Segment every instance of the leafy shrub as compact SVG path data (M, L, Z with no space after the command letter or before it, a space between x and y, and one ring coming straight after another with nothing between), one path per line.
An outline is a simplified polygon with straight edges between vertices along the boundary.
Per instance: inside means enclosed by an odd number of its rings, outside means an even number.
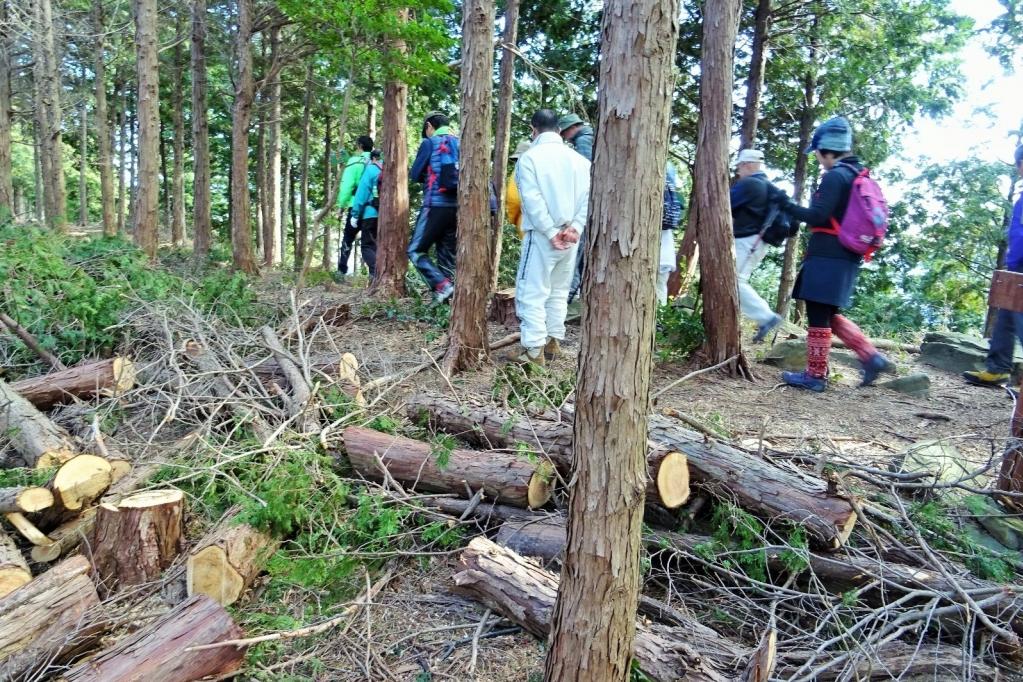
M656 344L659 360L682 359L688 357L702 345L705 335L699 305L694 308L689 308L672 304L659 307L657 311Z

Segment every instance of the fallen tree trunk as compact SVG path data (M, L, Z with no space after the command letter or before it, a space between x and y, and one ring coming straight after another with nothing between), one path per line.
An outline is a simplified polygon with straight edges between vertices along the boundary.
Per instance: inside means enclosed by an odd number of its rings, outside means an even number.
M316 429L315 417L310 411L311 390L309 384L300 368L285 349L272 328L264 326L261 330L264 341L273 354L287 381L291 388L291 396L281 392L281 396L287 407L289 415L295 420L295 429L302 433L308 433Z
M408 399L406 410L409 418L419 424L424 417L433 426L474 443L493 448L513 448L517 442L538 446L567 481L571 476L572 462L572 425L541 420L522 422L506 413L479 407L455 405L444 400L420 395ZM648 478L647 501L651 504L659 504L668 509L676 509L684 504L690 496L690 475L688 459L683 453L653 446L648 456Z
M54 495L48 488L29 486L18 486L7 488L0 488L0 513L17 512L26 513L37 512L52 506L54 502Z
M418 490L440 492L463 493L468 487L473 493L482 488L485 496L503 503L521 507L538 508L550 499L550 473L543 471L543 465L533 464L513 454L501 452L479 452L455 449L441 453L433 453L429 444L360 427L348 427L343 435L348 458L353 468L364 476L377 480L383 480L385 472L381 470L381 463L386 469L386 474L398 481L411 484Z
M0 529L0 600L15 590L31 581L32 575L24 558L12 539Z
M773 679L792 680L801 671L804 664L812 659L814 663L809 671L803 669L804 679L811 679L815 682L829 682L852 679L863 682L870 680L958 680L962 679L981 680L1003 680L1004 674L999 675L979 657L964 655L961 648L933 642L916 645L896 640L874 648L858 647L854 652L838 653L830 657L821 656L818 652L800 651L786 651L778 654ZM842 665L827 665L838 658L842 659Z
M68 682L124 682L142 680L159 680L163 682L189 682L210 676L225 676L241 667L247 649L243 646L226 646L200 650L190 648L240 638L242 632L223 607L204 595L197 595L187 599L152 624L138 631L92 658L71 669L64 678Z
M44 375L14 382L9 386L40 410L47 410L56 405L68 402L76 398L90 398L97 395L120 395L134 387L136 378L135 365L127 358L116 357L111 359L91 362Z
M846 542L856 522L855 511L847 499L829 494L826 481L817 482L783 469L766 460L727 445L707 440L701 435L680 427L666 417L651 415L649 437L655 451L680 452L686 456L691 481L719 497L735 501L739 506L766 519L783 520L802 525L817 545L835 550ZM408 414L414 421L425 416L433 427L474 442L485 442L491 447L513 447L516 442L523 442L548 454L561 471L571 460L573 428L568 420L559 423L537 419L528 422L499 409L457 404L440 398L417 396L408 401Z
M60 466L48 487L54 497L54 504L38 514L32 519L37 526L45 530L51 530L77 515L85 507L89 506L109 488L113 480L113 470L109 461L99 456L83 454L73 457Z
M0 379L0 432L4 433L21 456L22 464L30 468L52 468L74 456L76 449L69 434L50 420L8 384ZM6 466L15 465L7 461Z
M341 303L322 301L316 304L298 312L298 323L293 317L288 319L287 326L278 330L278 335L284 340L296 335L300 331L304 334L310 333L321 321L325 326L339 327L344 325L351 317L350 305L346 303Z
M222 605L227 606L237 601L262 570L266 562L279 545L279 541L249 525L236 523L237 509L230 510L211 532L196 544L186 561L186 585L188 595L206 595Z
M547 639L558 588L558 579L554 574L482 537L472 540L460 559L462 570L454 576L456 591L478 600L519 625L541 640ZM683 628L641 623L637 624L633 653L641 670L651 678L662 682L695 681L722 681L735 679L738 667L747 653L744 645L725 639L706 627Z
M181 551L183 542L182 527L184 496L180 490L156 490L134 494L115 502L103 502L98 506L91 540L92 558L95 565L96 580L109 593L120 588L146 583L157 579Z
M107 628L107 624L100 611L98 595L89 575L91 568L85 557L74 557L59 564L0 600L0 679L7 680L31 677L51 666L60 666L93 645Z

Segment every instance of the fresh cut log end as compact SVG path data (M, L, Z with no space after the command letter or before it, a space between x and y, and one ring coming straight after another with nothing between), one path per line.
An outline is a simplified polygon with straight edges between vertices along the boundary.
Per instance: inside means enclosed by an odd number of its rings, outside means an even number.
M224 550L217 546L209 546L190 556L186 564L186 582L189 595L200 594L208 596L221 605L229 605L238 600L245 588L245 580L230 563Z
M35 468L40 470L57 468L75 457L75 453L69 448L60 448L47 451L40 455L36 463Z
M0 512L7 513L11 512L30 513L49 508L55 503L53 495L48 488L30 486L0 489Z
M60 467L51 484L56 500L64 509L72 511L81 509L99 497L112 483L112 467L106 459L94 455L82 454L70 459Z
M691 492L690 488L688 458L684 454L677 452L669 452L661 461L657 468L655 480L657 493L661 504L668 509L676 509L688 502Z
M551 494L550 475L546 475L542 472L536 472L530 478L527 491L528 508L535 509L541 507L549 501Z
M112 395L116 396L120 395L134 388L137 378L137 370L135 365L130 359L121 357L115 357L112 361L113 384L108 390Z
M14 542L7 534L0 531L0 600L15 590L31 581L32 576L27 564Z

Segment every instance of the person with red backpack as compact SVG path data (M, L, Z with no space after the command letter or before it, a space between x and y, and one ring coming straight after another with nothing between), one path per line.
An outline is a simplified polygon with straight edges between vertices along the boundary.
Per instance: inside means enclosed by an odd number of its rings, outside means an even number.
M848 121L842 117L834 117L821 124L815 131L806 153L813 153L825 172L808 208L790 202L785 209L793 219L807 223L811 232L805 256L795 283L793 298L805 301L809 325L807 339L807 365L804 372L782 372L783 383L818 392L826 390L828 382L828 364L832 333L855 352L862 365L861 387L871 385L881 372L894 372L895 366L872 345L856 324L838 312L850 304L861 264L878 247L887 227L887 207L876 183L869 178L869 172L852 152L852 132Z
M424 191L422 208L407 250L409 258L434 294L434 302L438 304L447 301L454 293L453 279L455 266L458 197L459 138L451 131L449 118L444 114L436 111L428 114L423 125L423 139L410 171L410 180L423 183ZM436 246L436 263L429 257L429 250Z

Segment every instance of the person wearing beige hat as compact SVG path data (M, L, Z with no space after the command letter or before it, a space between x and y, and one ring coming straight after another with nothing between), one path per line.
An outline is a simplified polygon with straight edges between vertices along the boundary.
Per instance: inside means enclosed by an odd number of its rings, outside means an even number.
M740 150L737 160L737 172L740 178L731 189L730 196L739 299L742 314L754 320L759 325L753 342L760 342L781 323L782 318L775 313L750 283L750 278L765 256L768 245L764 240L761 233L768 211L769 185L771 184L763 170L764 155L762 151L753 149Z
M520 240L524 235L521 224L522 222L522 211L521 200L515 180L515 175L513 171L508 177L505 192L506 211L508 222L516 226ZM521 141L513 152L508 159L514 164L530 147L530 143L526 141Z

